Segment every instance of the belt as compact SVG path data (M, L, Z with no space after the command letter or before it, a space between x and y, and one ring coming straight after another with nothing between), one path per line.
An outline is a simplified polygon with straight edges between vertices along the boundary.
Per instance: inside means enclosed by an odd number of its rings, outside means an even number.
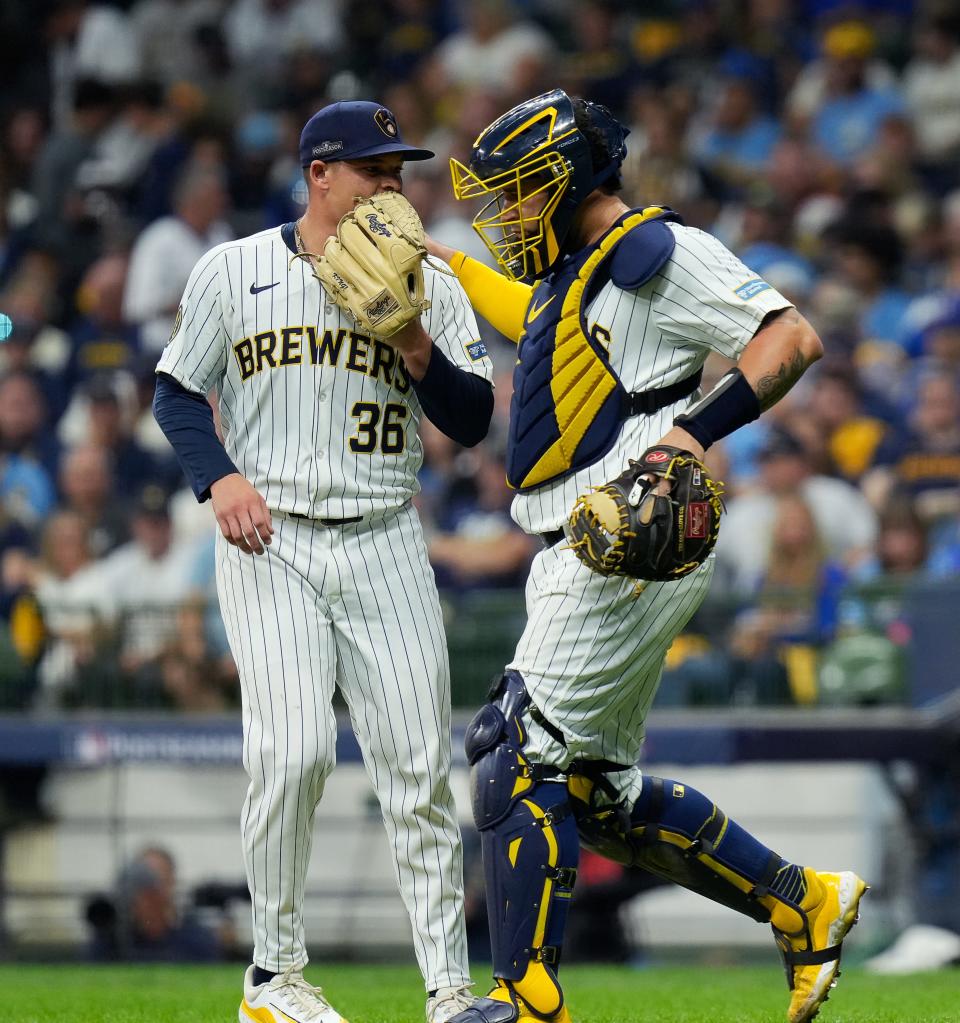
M343 518L314 518L307 515L296 513L289 513L291 517L300 520L319 523L321 525L331 527L357 523L362 521L362 516L358 516Z
M691 394L699 387L702 377L702 368L690 376L665 387L655 388L645 391L628 393L624 407L624 413L626 417L632 417L643 414L648 415L660 410Z
M545 548L551 547L558 543L565 538L565 534L562 529L558 529L539 534L539 537Z

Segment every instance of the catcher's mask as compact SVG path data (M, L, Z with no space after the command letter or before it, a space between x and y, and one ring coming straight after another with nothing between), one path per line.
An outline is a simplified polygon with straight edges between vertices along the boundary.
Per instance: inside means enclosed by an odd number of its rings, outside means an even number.
M601 140L605 158L598 160L584 132L577 126L574 101L559 88L516 106L487 127L474 142L469 167L451 158L454 195L458 200L491 196L474 218L472 224L506 275L513 280L543 277L558 259L578 206L595 188L616 174L626 153L624 139L628 131L605 107L585 101L583 105L595 144ZM539 209L531 211L531 203L540 196Z

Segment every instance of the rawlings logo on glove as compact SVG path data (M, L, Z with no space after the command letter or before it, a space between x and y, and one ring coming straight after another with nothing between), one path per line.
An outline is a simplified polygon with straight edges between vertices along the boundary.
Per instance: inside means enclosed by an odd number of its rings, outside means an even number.
M630 460L628 469L615 479L578 498L569 517L567 531L572 549L589 568L603 575L621 575L643 580L664 581L684 577L704 562L716 544L722 511L722 483L713 480L705 466L689 452L662 444L649 449L639 461Z
M424 297L423 261L427 254L424 242L424 231L419 216L401 193L385 192L357 202L355 208L341 219L336 234L327 240L322 255L297 253L308 259L315 274L333 301L352 316L361 330L387 339L431 307Z

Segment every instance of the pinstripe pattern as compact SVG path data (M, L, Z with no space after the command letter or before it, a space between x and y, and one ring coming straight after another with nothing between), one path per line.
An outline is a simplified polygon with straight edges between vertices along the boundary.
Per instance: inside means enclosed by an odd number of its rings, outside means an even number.
M196 266L184 291L182 325L162 354L158 368L197 394L218 389L226 450L243 475L255 485L272 509L315 517L375 516L402 505L419 491L417 473L423 458L417 429L422 410L414 390L398 371L388 383L386 369L372 376L375 342L356 331L354 321L330 302L302 259L289 265L290 253L276 228L211 249ZM425 293L431 304L423 323L434 342L453 363L492 382L492 364L488 358L471 359L466 347L480 336L475 317L456 280L425 265ZM376 404L383 414L388 403L402 408L402 450L398 453L357 454L347 444L364 422L351 414L358 402ZM234 347L247 338L255 358L257 334L302 326L295 364L270 366L281 361L282 339L278 336L271 352L246 379ZM312 365L306 327L315 331L318 339L329 331L333 340L343 331L336 363L324 358ZM377 424L378 444L384 423ZM251 286L267 289L251 294Z
M408 505L380 520L334 528L277 515L275 540L264 558L247 557L218 537L218 589L230 644L237 657L243 695L244 763L251 780L242 818L246 865L253 895L255 963L276 972L306 962L301 911L314 813L335 760L336 722L330 706L335 685L343 692L395 856L397 881L412 921L416 956L429 988L462 984L468 975L464 928L460 837L449 780L450 752L449 667L436 590L416 512ZM397 586L398 572L403 573L407 585Z
M645 584L638 594L632 581L592 573L562 543L540 553L534 561L526 588L527 624L510 667L521 673L534 703L567 739L566 749L533 721L529 721L528 750L536 759L562 767L575 758L598 758L633 765L639 757L647 714L659 684L666 651L705 597L713 572L713 556L695 572L677 581ZM586 310L587 329L598 323L610 333L610 362L628 391L667 386L695 373L712 350L735 360L769 312L789 306L789 302L770 287L744 299L734 290L757 277L717 240L701 231L670 223L677 240L673 256L647 284L632 292L607 283ZM512 516L530 533L543 532L561 527L578 495L622 473L630 457L637 457L670 430L674 416L694 397L655 413L628 419L610 453L573 475L515 497ZM611 777L621 794L631 801L641 792L641 772L634 768Z
M597 575L585 566L561 543L538 554L533 563L526 590L528 620L510 667L520 672L535 703L549 720L560 726L568 742L565 752L551 737L531 723L531 748L551 763L577 757L600 758L631 765L638 759L644 735L644 722L659 683L666 650L705 596L714 570L711 558L697 571L675 582L647 583L638 596L633 581Z
M333 306L302 259L292 262L278 228L217 247L198 262L185 289L179 325L157 367L197 394L218 390L226 451L263 496L274 517L274 542L263 557L245 556L217 535L217 581L223 616L241 678L245 768L251 780L241 817L245 864L252 897L256 965L275 972L307 963L302 908L315 809L335 760L336 723L331 704L336 686L344 693L395 856L395 875L411 919L415 952L428 988L460 985L468 979L460 837L450 785L450 699L449 666L437 590L411 497L417 492L422 449L417 430L422 409L394 350L358 332L353 320ZM423 326L451 362L492 381L489 358L472 359L467 347L479 337L475 317L458 282L428 267L424 279L431 306ZM363 523L327 529L314 520L363 516ZM370 440L368 452L351 447L350 437ZM358 415L357 402L374 411Z

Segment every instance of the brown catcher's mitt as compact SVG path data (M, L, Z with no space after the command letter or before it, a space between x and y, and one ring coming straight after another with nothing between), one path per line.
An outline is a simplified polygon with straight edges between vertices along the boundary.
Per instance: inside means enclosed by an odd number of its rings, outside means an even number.
M424 296L423 260L427 253L424 243L424 230L418 214L401 193L385 192L359 202L339 223L336 236L328 239L322 255L314 262L314 272L334 302L352 315L361 329L384 338L391 336L431 306Z
M721 499L722 484L712 478L704 465L691 453L671 446L656 446L648 450L639 461L630 460L628 469L615 479L578 498L568 519L567 534L576 555L593 570L603 575L621 575L638 579L661 581L677 579L695 570L707 558L716 543L723 506ZM662 480L670 483L669 493L658 494Z

